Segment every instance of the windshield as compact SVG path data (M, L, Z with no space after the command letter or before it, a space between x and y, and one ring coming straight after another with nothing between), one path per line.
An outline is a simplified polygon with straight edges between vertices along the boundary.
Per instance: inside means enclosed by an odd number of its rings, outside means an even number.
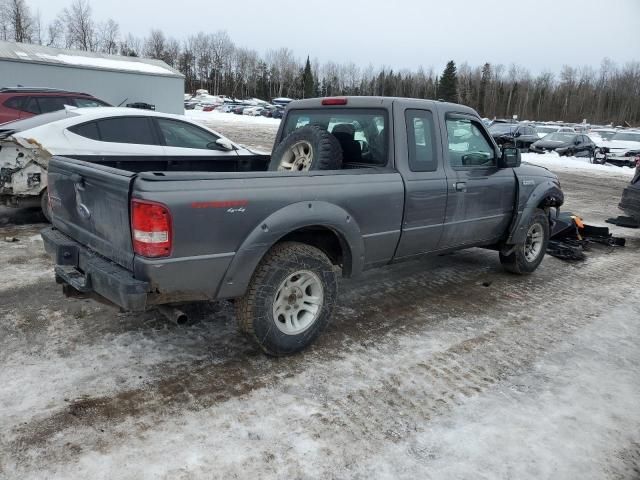
M333 134L339 142L342 148L344 162L363 163L379 165L387 165L387 151L388 147L386 123L387 119L386 111L369 109L347 109L332 108L328 109L300 110L289 111L283 133L283 138L295 130L308 125L315 125Z
M618 140L625 141L640 142L640 132L616 132L611 138L611 140Z
M544 137L544 140L556 141L565 142L570 142L573 140L576 135L572 133L565 133L557 132L548 135Z
M495 124L494 124L489 127L489 131L492 133L502 134L505 133L509 133L518 125L502 123L497 123Z
M609 140L614 136L616 132L615 131L601 130L593 130L591 133L600 137L605 140Z
M48 113L37 115L26 119L11 121L13 122L7 122L0 125L0 131L22 132L29 129L38 127L45 124L73 116L78 115L73 109L64 109Z

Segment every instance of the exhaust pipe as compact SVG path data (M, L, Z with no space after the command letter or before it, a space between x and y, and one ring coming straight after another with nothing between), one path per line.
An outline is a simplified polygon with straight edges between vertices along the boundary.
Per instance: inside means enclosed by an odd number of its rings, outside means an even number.
M168 319L177 325L183 325L187 323L188 319L187 314L177 308L164 305L157 306L158 311Z

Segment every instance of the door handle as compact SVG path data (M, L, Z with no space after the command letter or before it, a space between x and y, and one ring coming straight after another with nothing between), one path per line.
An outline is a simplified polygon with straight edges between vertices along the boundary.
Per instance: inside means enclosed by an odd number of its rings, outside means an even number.
M466 182L457 182L453 184L453 185L456 191L461 192L466 192L467 190L466 186Z

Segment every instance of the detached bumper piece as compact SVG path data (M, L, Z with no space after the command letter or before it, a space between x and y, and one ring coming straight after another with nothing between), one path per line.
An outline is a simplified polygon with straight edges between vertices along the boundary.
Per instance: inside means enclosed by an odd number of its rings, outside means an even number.
M150 284L134 278L131 272L120 266L109 261L50 226L41 232L46 252L55 260L56 264L55 268L56 282L67 288L71 287L82 294L95 294L126 310L135 311L145 311Z
M626 243L624 238L614 237L612 235L607 227L600 227L584 224L581 218L569 212L563 212L558 216L551 228L551 234L547 249L548 254L561 259L569 261L581 261L585 259L584 252L589 250L592 244L600 244L612 247L623 247Z

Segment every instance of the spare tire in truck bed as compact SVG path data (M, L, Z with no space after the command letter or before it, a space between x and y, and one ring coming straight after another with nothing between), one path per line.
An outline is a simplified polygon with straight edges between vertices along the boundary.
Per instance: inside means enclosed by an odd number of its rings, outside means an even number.
M318 126L308 125L295 130L282 140L272 154L269 170L274 171L293 171L326 170L336 170L342 168L343 153L339 141L328 131Z

